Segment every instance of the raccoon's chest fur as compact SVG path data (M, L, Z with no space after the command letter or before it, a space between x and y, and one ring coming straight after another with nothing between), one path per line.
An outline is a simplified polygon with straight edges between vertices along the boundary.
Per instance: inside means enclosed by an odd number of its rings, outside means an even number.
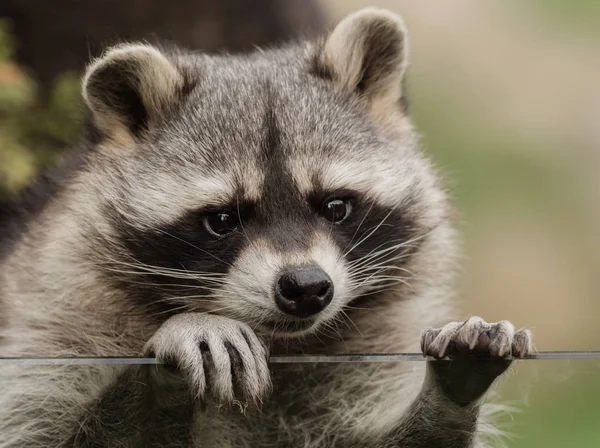
M224 448L243 447L262 448L285 447L312 448L351 447L344 439L354 440L353 434L375 434L399 420L416 394L423 375L422 366L372 364L366 363L355 365L321 365L313 364L277 366L273 369L274 392L271 398L266 401L260 411L248 411L244 414L236 408L233 412L208 412L197 410L193 430L193 448Z

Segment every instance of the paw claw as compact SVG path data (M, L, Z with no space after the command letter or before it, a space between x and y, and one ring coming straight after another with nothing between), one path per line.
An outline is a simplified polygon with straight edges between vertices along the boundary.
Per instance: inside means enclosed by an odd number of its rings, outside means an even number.
M445 326L441 329L430 330L433 337L433 340L429 343L425 352L426 355L431 356L437 359L444 358L446 355L450 344L455 336L457 330L462 324L459 322L455 322Z
M424 356L432 356L432 352L430 351L430 347L432 343L440 333L441 329L428 329L423 331L421 335L421 350Z
M511 344L508 338L504 335L497 338L490 344L489 349L489 353L492 355L503 358L509 356L511 353Z
M528 355L533 351L532 342L532 336L530 330L520 330L515 333L512 345L512 352L514 357L519 358L523 358Z
M480 336L483 330L487 328L487 324L480 317L474 316L465 321L463 325L458 329L457 335L457 339L469 348L469 350L473 351L479 342Z

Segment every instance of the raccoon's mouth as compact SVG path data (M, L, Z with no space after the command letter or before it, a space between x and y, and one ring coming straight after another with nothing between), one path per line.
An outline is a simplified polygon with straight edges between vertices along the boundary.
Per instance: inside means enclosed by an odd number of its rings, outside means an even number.
M289 337L299 336L308 332L311 328L315 326L317 321L316 317L312 317L299 320L269 320L261 323L261 329L264 331L269 333L274 336Z

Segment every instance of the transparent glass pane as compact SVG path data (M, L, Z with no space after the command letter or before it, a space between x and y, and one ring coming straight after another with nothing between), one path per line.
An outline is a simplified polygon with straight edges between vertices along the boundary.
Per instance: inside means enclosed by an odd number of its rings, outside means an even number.
M516 407L517 411L501 419L506 426L501 426L513 436L507 440L507 445L514 448L549 447L597 447L600 440L600 427L598 423L600 416L600 360L545 360L543 361L524 361L515 363L514 369L498 382L496 389L499 401Z
M318 443L318 431L311 433L309 426L303 435L287 433L304 417L308 423L314 416L306 415L309 408L293 400L289 392L276 383L273 394L263 404L261 413L249 406L243 414L235 403L231 408L220 406L210 393L202 404L191 397L187 385L175 379L180 377L162 365L134 364L129 360L129 365L102 364L66 365L0 365L0 405L13 410L4 425L15 446L24 446L32 440L49 444L62 439L81 447L93 442L97 447L131 443L135 446L186 446L191 437L215 437L215 427L205 427L224 421L229 428L227 433L236 446L243 446L237 434L257 433L262 444L265 440L261 432L279 433L278 438L286 441L271 446L305 446L299 442L302 437L310 437L313 443ZM507 447L596 447L600 436L598 421L600 414L600 384L597 380L600 369L600 359L527 360L515 362L495 385L485 401L493 406L483 407L481 419L486 423L481 427L488 432L501 432ZM371 373L380 369L396 369L407 371L420 371L426 363L422 361L401 361L394 363L272 363L270 367L275 379L284 370L287 379L293 377L295 390L304 389L304 403L328 393L315 382L316 373L342 374L350 369ZM353 389L354 398L360 398L373 385L366 381ZM353 396L337 401L337 411L352 409ZM402 384L400 380L397 385L379 395L383 402L395 394ZM314 446L338 446L332 439ZM328 414L335 422L340 413L320 414L324 419ZM370 407L377 409L377 400L372 400ZM309 423L315 429L324 422Z

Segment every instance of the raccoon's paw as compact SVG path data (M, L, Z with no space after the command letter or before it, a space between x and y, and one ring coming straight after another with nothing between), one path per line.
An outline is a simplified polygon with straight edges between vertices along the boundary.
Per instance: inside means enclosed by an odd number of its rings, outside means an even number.
M166 364L176 367L185 377L195 398L204 401L208 393L217 405L228 407L236 403L243 409L247 406L259 406L271 388L270 373L268 367L268 349L246 324L221 316L193 313L175 315L164 323L146 345L144 349L145 354L153 356Z
M479 317L472 317L465 321L449 323L440 329L429 329L424 331L421 336L421 347L423 354L439 359L447 356L452 357L463 355L470 353L479 354L487 354L501 358L507 358L511 357L522 358L529 354L532 349L532 340L531 333L527 330L520 330L515 333L514 326L508 321L502 321L495 323L487 323Z
M432 361L428 363L428 369L433 373L432 378L440 385L445 395L461 405L473 402L484 394L496 378L509 368L512 358L523 358L532 351L532 335L527 329L515 332L514 327L510 322L487 323L479 317L472 317L464 322L453 322L440 329L428 329L421 334L421 348L424 355L439 359L447 357L451 360ZM467 356L472 354L489 355L482 358Z

